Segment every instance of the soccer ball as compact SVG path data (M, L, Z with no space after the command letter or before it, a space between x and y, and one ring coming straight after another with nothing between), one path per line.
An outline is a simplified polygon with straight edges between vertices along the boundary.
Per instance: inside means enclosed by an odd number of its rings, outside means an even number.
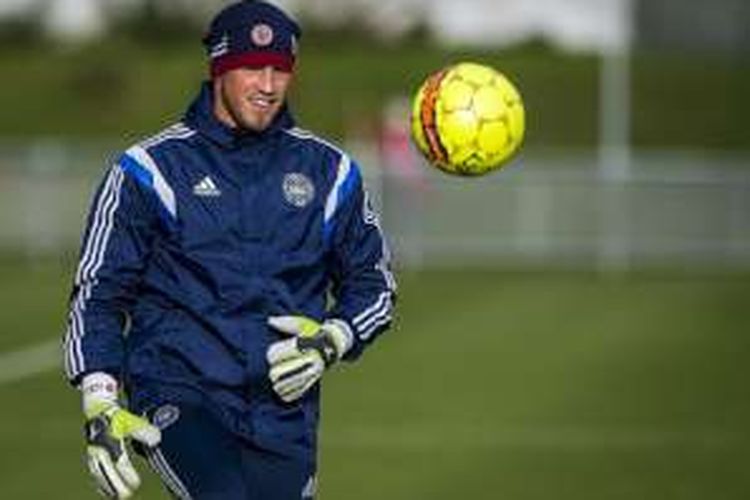
M481 175L505 165L518 149L523 140L525 125L525 113L521 96L513 84L501 73L488 66L467 62L462 62L437 71L426 79L417 92L412 105L411 130L413 141L429 163L448 173L467 176Z

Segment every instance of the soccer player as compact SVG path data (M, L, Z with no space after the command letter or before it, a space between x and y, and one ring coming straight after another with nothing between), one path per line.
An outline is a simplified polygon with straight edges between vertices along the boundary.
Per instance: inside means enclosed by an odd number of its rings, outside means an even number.
M128 443L148 460L169 491L178 498L284 500L314 497L316 485L316 441L320 380L326 370L341 360L353 361L391 322L395 291L388 250L376 214L370 206L357 164L344 151L295 126L285 97L293 78L300 28L279 8L261 1L240 1L225 8L214 18L204 39L211 75L180 122L127 149L108 170L92 202L72 293L64 350L66 378L82 392L89 469L101 491L112 498L128 498L141 483L128 454Z

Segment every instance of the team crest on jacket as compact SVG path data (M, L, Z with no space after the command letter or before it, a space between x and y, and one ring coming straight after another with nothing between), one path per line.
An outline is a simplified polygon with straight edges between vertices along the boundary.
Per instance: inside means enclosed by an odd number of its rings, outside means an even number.
M299 173L287 173L283 179L282 187L285 199L288 203L298 208L306 207L314 198L315 194L315 188L311 180L303 174Z

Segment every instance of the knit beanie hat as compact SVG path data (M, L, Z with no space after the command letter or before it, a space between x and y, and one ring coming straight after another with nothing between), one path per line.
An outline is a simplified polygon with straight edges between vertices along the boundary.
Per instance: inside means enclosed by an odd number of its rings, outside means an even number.
M294 67L297 49L297 42L301 35L301 30L297 23L278 7L260 0L242 0L228 6L219 12L211 22L207 33L202 40L210 60L210 71L213 79L226 72L241 67L256 67L273 66L283 71L291 72Z

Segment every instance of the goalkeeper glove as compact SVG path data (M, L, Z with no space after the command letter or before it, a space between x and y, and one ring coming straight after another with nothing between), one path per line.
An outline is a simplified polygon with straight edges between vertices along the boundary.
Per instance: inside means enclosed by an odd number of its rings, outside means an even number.
M156 446L161 440L160 430L144 419L120 407L117 400L117 381L107 373L97 372L84 376L81 385L83 396L83 408L86 419L85 430L87 444L86 449L89 470L96 482L98 489L107 497L120 499L129 498L140 485L140 479L130 460L125 443L125 439L132 439L150 447Z
M293 337L272 343L267 352L267 360L270 366L269 377L275 391L283 401L290 402L298 399L320 379L325 369L341 359L354 342L350 328L343 321L334 319L328 320L321 324L305 316L276 316L268 318L268 324L280 332Z

